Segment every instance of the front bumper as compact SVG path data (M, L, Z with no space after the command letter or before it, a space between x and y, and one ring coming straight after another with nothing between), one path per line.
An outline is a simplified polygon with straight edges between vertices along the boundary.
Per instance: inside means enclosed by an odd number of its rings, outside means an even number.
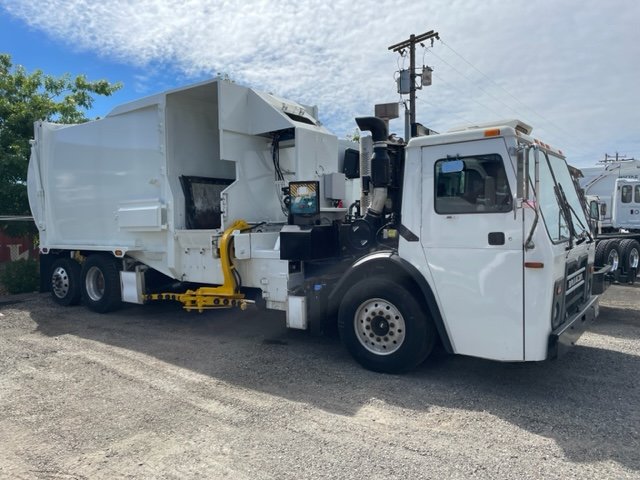
M556 358L561 356L574 346L578 339L591 324L599 314L599 308L598 297L593 295L581 310L557 329L550 334L548 347L547 358Z
M609 274L611 270L611 265L606 265L593 273L592 294L599 295L603 293L608 287L611 281Z

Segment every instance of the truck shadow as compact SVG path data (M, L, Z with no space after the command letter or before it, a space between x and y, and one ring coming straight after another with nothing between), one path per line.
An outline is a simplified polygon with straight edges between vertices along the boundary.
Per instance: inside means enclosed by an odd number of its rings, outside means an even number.
M284 317L277 312L247 311L214 311L199 315L186 313L176 306L167 304L129 307L115 314L97 315L80 308L54 308L46 296L41 296L16 307L30 312L39 332L48 336L71 335L151 356L174 365L244 388L311 405L335 414L353 416L373 399L405 409L424 412L437 407L488 413L534 434L554 440L562 449L567 459L576 462L616 461L633 470L640 470L639 444L640 420L640 356L579 345L559 361L523 364L501 363L435 352L425 364L410 374L398 376L376 374L365 370L353 362L336 338L314 338L304 332L288 331L284 325ZM616 315L615 309L603 309L603 318ZM635 329L636 338L640 338L640 329Z

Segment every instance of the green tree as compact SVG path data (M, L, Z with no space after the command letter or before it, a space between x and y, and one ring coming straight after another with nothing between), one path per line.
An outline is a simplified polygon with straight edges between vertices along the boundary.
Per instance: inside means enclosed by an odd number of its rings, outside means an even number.
M29 141L34 136L33 125L36 120L54 121L61 123L81 123L87 121L86 112L92 107L95 95L109 96L122 87L121 83L111 83L106 80L90 81L83 74L73 78L69 73L58 77L44 74L40 69L28 74L22 66L12 64L11 56L7 54L0 54L0 215L30 215L26 186L27 170L30 153ZM0 227L14 234L27 233L27 225L6 223Z
M346 135L346 139L350 140L354 142L359 142L361 134L361 131L357 128L355 128L353 132L354 133L348 134Z

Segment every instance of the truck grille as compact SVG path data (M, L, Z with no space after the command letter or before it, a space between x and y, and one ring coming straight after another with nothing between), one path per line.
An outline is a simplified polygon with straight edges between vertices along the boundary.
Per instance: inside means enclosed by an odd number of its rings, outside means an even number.
M585 298L585 289L588 283L587 257L585 257L576 262L573 262L567 265L567 270L565 290L565 310L567 314L571 314L578 310L581 303L581 300Z

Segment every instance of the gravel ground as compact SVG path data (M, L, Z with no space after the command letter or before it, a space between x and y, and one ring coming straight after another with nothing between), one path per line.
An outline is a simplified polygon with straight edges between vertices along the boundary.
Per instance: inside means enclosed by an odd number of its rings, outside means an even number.
M569 354L558 361L529 364L506 364L438 353L412 374L397 377L364 371L348 357L336 338L313 338L304 333L285 330L283 317L277 313L225 311L191 315L169 305L134 306L103 317L81 307L61 308L43 294L0 297L0 478L218 478L247 479L361 478L372 479L462 478L567 479L640 478L640 286L614 286L602 298L600 319Z

